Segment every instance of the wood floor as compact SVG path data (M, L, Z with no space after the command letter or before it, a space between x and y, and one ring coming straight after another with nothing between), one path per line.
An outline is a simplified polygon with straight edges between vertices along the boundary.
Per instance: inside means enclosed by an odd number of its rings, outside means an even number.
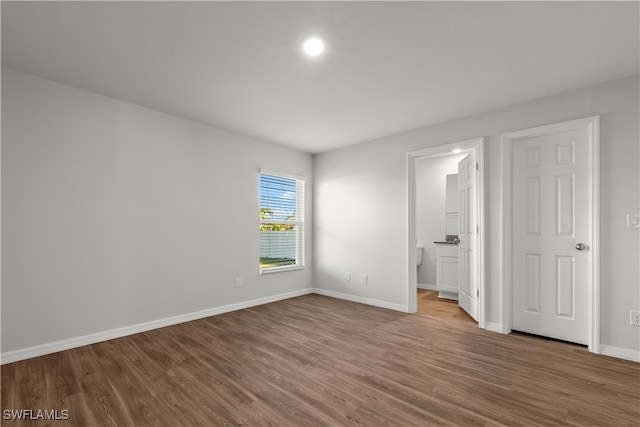
M588 353L585 348L523 335L502 335L481 330L455 303L439 300L429 291L419 291L419 314L411 315L316 295L308 295L1 366L1 405L3 417L6 409L69 410L68 421L1 421L3 426L32 425L188 426L192 425L307 426L640 426L640 364Z

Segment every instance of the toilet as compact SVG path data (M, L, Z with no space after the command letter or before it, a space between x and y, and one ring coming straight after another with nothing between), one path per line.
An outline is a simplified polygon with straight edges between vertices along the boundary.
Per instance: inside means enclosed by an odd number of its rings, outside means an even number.
M418 268L421 264L423 259L423 250L424 246L421 244L417 244L416 247L416 265Z

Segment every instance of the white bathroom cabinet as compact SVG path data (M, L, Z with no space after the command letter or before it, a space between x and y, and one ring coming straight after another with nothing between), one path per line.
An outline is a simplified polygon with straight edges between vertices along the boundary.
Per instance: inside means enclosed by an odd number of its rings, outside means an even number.
M436 278L438 295L441 298L458 300L458 244L436 243Z

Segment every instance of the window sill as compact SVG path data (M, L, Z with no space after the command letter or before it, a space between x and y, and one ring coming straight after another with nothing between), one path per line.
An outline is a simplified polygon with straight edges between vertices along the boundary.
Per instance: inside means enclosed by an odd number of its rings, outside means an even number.
M260 269L260 275L267 274L277 273L282 272L296 270L300 270L304 269L304 265L296 265L296 266L274 267L267 268L263 269Z

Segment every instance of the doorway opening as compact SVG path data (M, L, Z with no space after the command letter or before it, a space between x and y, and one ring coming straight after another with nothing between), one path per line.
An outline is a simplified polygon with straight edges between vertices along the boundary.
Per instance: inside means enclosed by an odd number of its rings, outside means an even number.
M408 153L408 199L409 203L408 238L408 312L413 313L417 312L418 267L417 269L418 244L433 246L433 242L419 241L418 234L418 194L417 175L420 162L458 155L465 159L458 166L463 173L459 174L460 179L468 179L456 191L461 212L454 217L443 209L442 215L442 224L446 226L447 221L452 224L455 220L459 228L450 236L461 237L454 247L446 248L448 252L461 254L458 270L461 278L467 276L467 281L461 280L458 296L466 296L458 299L465 304L460 306L475 319L481 328L485 328L485 229L484 138L475 138L468 140L450 143L414 151ZM447 242L447 232L441 238L443 244L454 242ZM453 289L450 284L444 289L454 294ZM423 262L434 262L427 257L423 257ZM435 284L430 283L425 289L432 289Z
M457 325L472 325L474 328L477 322L467 313L459 307L456 300L439 298L438 291L417 288L417 314L436 318L447 323L453 322Z

